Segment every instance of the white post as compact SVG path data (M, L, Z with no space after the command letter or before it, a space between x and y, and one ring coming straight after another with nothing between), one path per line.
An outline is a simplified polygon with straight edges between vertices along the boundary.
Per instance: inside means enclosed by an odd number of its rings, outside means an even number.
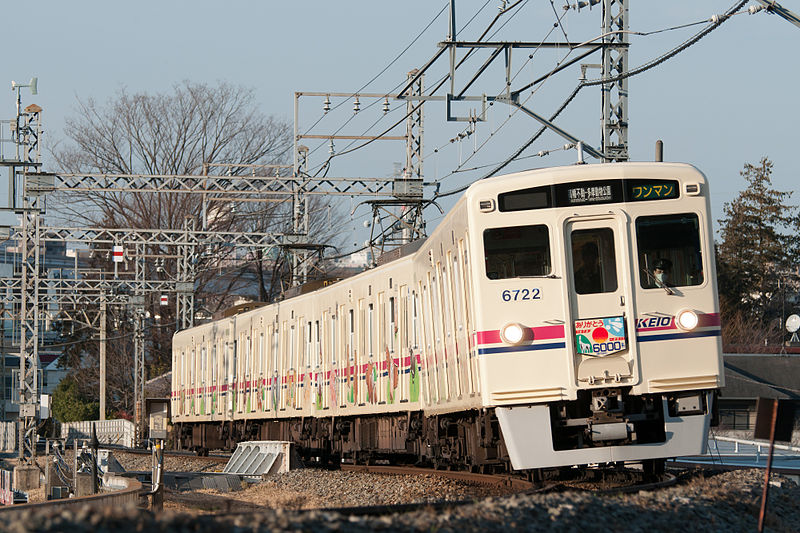
M100 303L100 345L99 349L100 355L100 396L99 419L104 422L106 414L106 324L107 322L106 318L107 306L104 294Z

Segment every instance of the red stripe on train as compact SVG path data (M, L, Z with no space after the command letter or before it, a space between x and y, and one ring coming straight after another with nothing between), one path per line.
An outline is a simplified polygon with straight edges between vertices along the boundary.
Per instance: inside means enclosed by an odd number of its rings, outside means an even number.
M564 325L554 325L552 326L545 326L530 328L525 328L533 331L533 341L539 340L558 339L565 337ZM489 330L487 331L478 331L476 337L478 345L502 343L499 330Z

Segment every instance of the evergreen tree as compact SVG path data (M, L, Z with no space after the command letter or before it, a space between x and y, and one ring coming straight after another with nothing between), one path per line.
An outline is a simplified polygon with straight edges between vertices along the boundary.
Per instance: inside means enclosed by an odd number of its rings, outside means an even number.
M54 392L52 405L53 417L62 422L68 422L99 419L99 403L89 400L80 392L78 383L74 377L67 377L61 381Z
M747 188L740 193L738 197L724 206L725 217L720 220L720 242L717 248L718 280L720 297L729 316L723 317L723 321L741 313L749 320L758 320L763 326L780 315L781 298L778 292L779 278L791 265L790 239L786 232L791 223L795 220L794 208L786 203L792 193L773 189L771 178L774 164L764 156L757 165L746 164L740 173L747 183Z

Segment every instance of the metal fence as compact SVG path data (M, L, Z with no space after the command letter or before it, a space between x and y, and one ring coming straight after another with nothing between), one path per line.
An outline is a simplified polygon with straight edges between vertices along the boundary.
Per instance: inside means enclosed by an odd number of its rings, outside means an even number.
M61 438L66 439L68 446L75 440L87 440L91 439L93 424L96 430L98 440L101 444L112 445L116 445L128 447L134 447L135 441L135 424L129 420L119 419L114 420L70 422L61 424Z

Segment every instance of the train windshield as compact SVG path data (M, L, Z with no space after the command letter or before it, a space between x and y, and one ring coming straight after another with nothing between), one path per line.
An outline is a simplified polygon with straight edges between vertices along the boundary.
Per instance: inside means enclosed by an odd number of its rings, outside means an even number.
M486 229L483 233L486 271L487 277L491 279L501 279L530 276L544 276L550 274L551 268L549 231L546 225L529 225Z
M695 286L702 284L704 279L700 241L698 216L692 213L639 217L636 221L640 285L644 288Z
M614 292L618 289L618 280L615 255L614 236L611 228L595 228L584 230L579 230L571 232L571 242L573 258L573 276L576 292L581 295Z

